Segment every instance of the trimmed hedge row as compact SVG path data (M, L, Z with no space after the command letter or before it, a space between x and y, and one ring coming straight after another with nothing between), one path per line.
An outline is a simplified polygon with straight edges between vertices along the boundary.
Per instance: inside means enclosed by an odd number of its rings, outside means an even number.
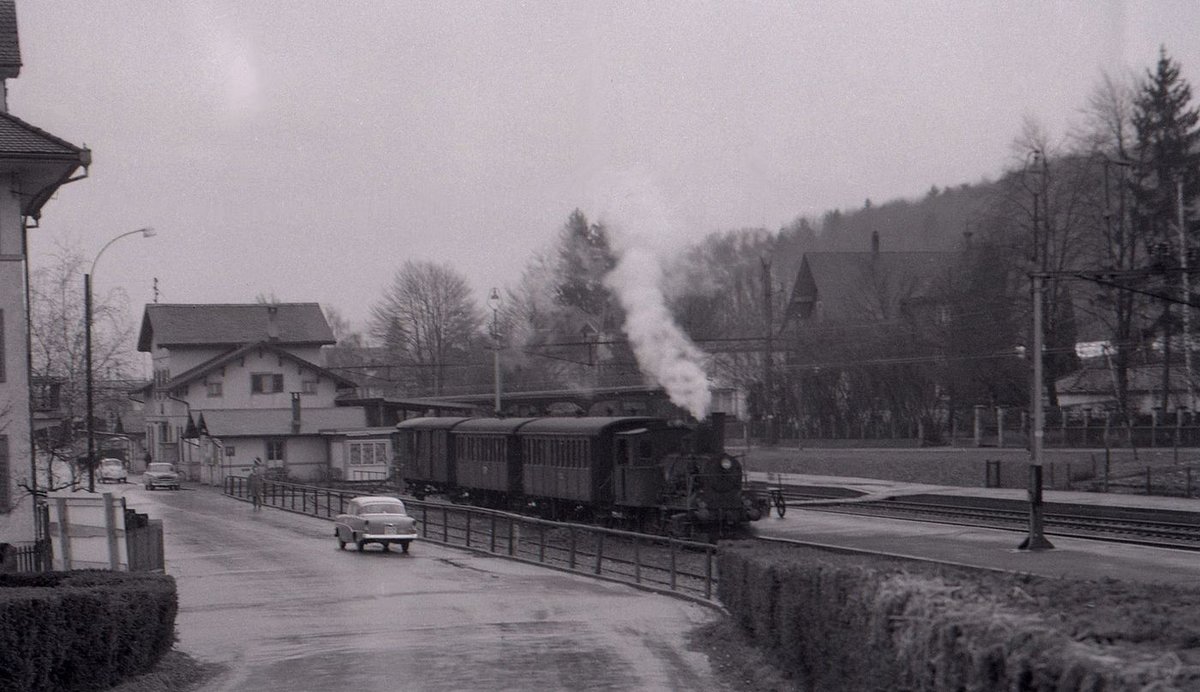
M126 678L149 670L174 646L177 597L174 578L164 574L85 570L28 574L0 574L0 690L45 690L66 691L106 689Z
M1075 582L935 566L924 563L843 554L811 548L766 547L748 542L721 544L719 597L739 626L806 690L1041 690L1093 692L1136 689L1179 690L1200 688L1200 591L1114 582Z

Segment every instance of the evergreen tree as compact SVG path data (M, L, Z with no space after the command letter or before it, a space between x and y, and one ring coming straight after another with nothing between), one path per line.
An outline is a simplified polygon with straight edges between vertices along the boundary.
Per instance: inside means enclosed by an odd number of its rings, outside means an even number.
M1187 212L1187 201L1194 200L1200 190L1200 153L1196 150L1200 141L1200 111L1191 105L1191 86L1181 77L1180 66L1169 57L1163 47L1154 72L1149 72L1135 99L1133 121L1135 132L1138 164L1132 190L1134 203L1134 232L1139 234L1149 254L1158 258L1158 263L1170 267L1179 255L1181 242L1188 249L1196 229L1194 215ZM1165 411L1170 405L1172 334L1179 324L1170 302L1165 301L1155 327L1164 337L1161 405ZM1175 277L1168 277L1166 290L1174 292ZM1184 228L1178 227L1181 214Z
M1135 98L1133 120L1136 136L1138 163L1133 192L1136 206L1135 222L1148 246L1165 243L1177 247L1178 186L1182 184L1184 201L1194 199L1200 191L1200 152L1196 149L1200 141L1200 110L1191 105L1192 94L1189 83L1181 77L1179 64L1172 60L1163 47L1155 71L1148 73Z
M602 225L589 223L582 211L576 209L563 227L558 252L558 282L555 288L557 301L561 305L575 308L591 316L604 319L611 304L611 296L602 279L616 264L605 229Z

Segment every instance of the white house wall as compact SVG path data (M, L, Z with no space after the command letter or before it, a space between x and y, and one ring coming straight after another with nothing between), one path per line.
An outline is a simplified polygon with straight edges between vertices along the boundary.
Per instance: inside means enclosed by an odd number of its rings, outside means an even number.
M221 368L188 385L187 393L175 395L189 403L193 411L208 409L282 409L291 407L291 392L302 392L305 381L316 381L315 394L302 394L301 407L332 407L337 394L336 383L327 377L320 376L315 370L269 350L248 352L245 357L230 362ZM270 394L252 393L252 374L283 374L283 392ZM221 383L222 392L220 396L208 396L206 383Z
M1 173L4 194L0 194L0 340L2 372L0 379L0 480L6 492L0 493L0 542L27 541L34 537L33 500L20 485L21 481L28 481L31 471L29 383L26 365L26 317L24 295L24 264L19 197L20 186Z

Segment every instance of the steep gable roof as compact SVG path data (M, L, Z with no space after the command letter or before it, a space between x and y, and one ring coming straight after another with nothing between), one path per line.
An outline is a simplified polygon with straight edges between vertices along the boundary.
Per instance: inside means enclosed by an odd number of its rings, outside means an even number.
M187 385L232 362L255 350L266 351L276 354L280 357L300 364L305 368L334 381L339 388L354 388L356 383L347 378L297 356L279 346L274 342L263 341L235 348L207 361L172 378L161 389L168 391ZM136 391L149 391L155 386L151 383Z
M21 63L15 0L0 0L0 79L16 78L19 74Z
M893 319L901 302L931 298L938 280L953 262L956 253L944 252L811 252L803 256L788 310L788 319L808 317L819 300L823 315L829 318L859 320Z
M277 304L149 304L145 309L138 340L138 351L149 352L154 343L161 347L184 346L202 346L206 347L237 346L269 341L274 344L289 345L329 345L337 343L318 303L281 303Z

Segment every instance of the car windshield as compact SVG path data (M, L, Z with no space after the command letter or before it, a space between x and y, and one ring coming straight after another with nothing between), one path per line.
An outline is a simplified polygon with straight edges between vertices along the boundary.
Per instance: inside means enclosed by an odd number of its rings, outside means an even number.
M384 503L377 503L363 504L360 510L360 514L404 514L405 510L403 504L399 502L390 502Z
M101 465L105 467L111 467L120 468L124 466L121 461L113 459L106 459L101 461Z
M150 463L147 470L151 472L172 472L173 470L172 465L165 463Z

